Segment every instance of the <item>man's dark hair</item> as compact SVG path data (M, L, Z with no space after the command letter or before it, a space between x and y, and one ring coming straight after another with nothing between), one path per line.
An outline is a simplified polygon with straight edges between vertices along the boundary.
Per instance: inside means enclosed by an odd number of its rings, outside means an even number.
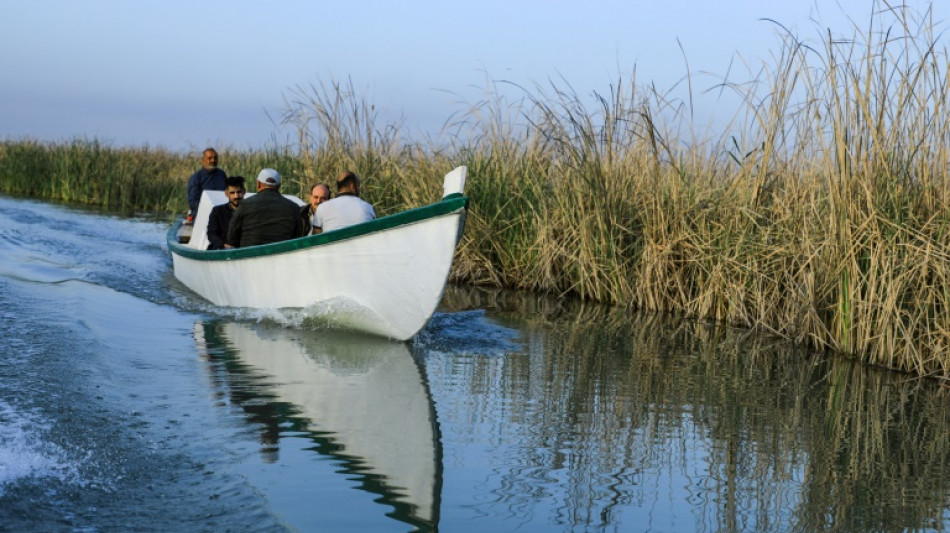
M245 186L245 178L242 176L233 176L226 178L226 187L238 187L244 190Z
M338 191L341 189L351 185L356 184L359 180L358 176L354 173L350 171L345 171L338 176L336 184Z

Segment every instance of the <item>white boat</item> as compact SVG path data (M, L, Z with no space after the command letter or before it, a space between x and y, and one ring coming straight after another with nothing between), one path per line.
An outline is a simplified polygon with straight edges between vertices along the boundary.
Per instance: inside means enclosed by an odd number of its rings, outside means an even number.
M231 404L247 409L250 420L261 425L272 457L268 462L278 462L284 438L310 437L316 445L306 448L340 461L339 473L362 489L373 494L372 500L388 508L383 514L425 530L438 530L442 470L440 441L433 403L422 369L404 343L343 332L321 332L288 329L260 324L197 322L194 331L199 353L207 354L210 362L223 364L226 374L213 374L213 386L233 393Z
M397 340L409 340L428 322L441 299L453 260L456 246L463 230L468 200L463 194L467 170L463 165L445 176L442 201L360 224L305 237L270 244L225 250L207 250L206 222L212 208L227 201L222 191L204 191L189 241L181 242L182 221L177 222L167 233L167 243L173 259L175 277L198 295L219 306L271 309L297 308L333 327L370 333ZM302 205L302 200L288 196Z

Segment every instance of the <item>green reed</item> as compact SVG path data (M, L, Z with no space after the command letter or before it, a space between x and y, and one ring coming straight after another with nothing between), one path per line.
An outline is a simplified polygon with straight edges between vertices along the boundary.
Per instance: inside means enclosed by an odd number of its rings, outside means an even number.
M159 148L144 147L134 148L109 146L94 139L77 138L66 142L54 143L29 139L0 141L0 191L9 194L34 197L125 212L146 211L168 213L184 213L187 209L185 190L188 178L200 165L196 154L182 154ZM272 148L254 151L236 151L227 147L219 147L218 151L230 175L244 175L252 185L254 176L265 166L281 168L287 178L288 186L296 194L302 183L299 176L302 163L288 148Z
M283 192L302 194L315 182L331 182L340 170L350 169L364 177L364 195L382 215L438 200L442 175L458 165L468 165L471 209L452 275L455 281L576 296L626 307L666 311L764 330L816 348L848 353L865 362L917 374L950 378L950 238L948 234L950 135L948 58L928 17L902 9L879 9L865 32L844 40L822 32L817 45L780 29L778 52L746 83L723 82L719 88L739 95L744 103L719 135L696 139L689 105L634 79L619 79L608 93L584 99L563 83L534 88L516 103L496 95L473 105L437 139L405 139L401 123L381 124L373 105L360 98L350 83L319 84L290 90L283 120L298 132L294 145L244 152L219 147L223 169L252 179L262 166L276 167L288 180ZM0 191L115 208L183 212L185 180L197 166L197 154L177 154L157 149L112 148L88 139L56 144L24 140L0 143Z

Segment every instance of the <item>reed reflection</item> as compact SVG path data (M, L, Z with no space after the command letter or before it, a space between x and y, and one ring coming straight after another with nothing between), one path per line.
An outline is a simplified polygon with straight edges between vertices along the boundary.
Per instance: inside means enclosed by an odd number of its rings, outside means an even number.
M339 474L359 481L358 489L380 496L374 500L388 508L386 515L425 531L437 529L441 478L441 452L432 403L422 372L406 345L366 336L224 322L198 322L194 331L200 354L208 356L214 387L225 401L241 409L248 422L259 426L262 451L266 461L276 461L283 438L305 436L314 442L311 450L340 462Z
M632 315L626 310L495 292L456 288L448 293L446 309L489 309L493 318L523 331L524 352L500 358L471 357L466 365L428 365L446 440L446 458L492 435L494 469L486 472L482 483L492 494L476 505L482 515L504 515L537 521L532 515L550 509L547 521L569 528L582 525L605 530L639 524L695 530L848 531L945 529L950 505L950 420L947 391L934 383L806 353L786 343L741 330L652 315ZM467 419L466 427L453 426L454 419Z

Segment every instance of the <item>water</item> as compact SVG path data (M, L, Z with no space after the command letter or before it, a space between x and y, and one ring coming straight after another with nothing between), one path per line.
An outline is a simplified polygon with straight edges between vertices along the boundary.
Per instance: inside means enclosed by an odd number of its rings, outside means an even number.
M301 531L940 531L950 530L950 390L935 383L813 356L773 340L729 328L512 293L450 288L442 309L411 344L363 336L309 329L293 314L219 310L194 297L171 277L162 221L113 217L22 200L0 199L0 531L86 532Z

